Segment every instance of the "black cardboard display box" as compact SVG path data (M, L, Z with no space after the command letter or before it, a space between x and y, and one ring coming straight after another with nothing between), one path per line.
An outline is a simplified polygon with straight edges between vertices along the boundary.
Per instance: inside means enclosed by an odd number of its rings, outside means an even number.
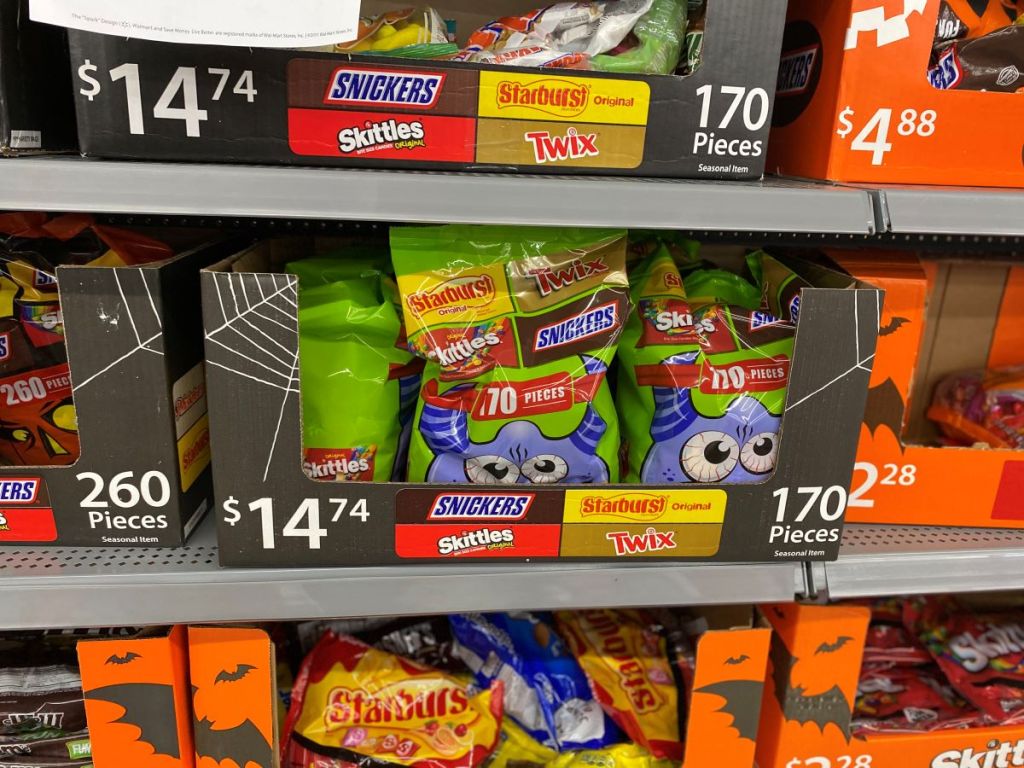
M14 155L28 152L74 150L76 146L75 118L71 90L71 74L69 70L66 31L60 28L30 21L29 17L28 0L0 0L0 155Z
M168 44L69 31L81 150L86 155L119 158L373 167L616 174L721 179L754 179L763 174L785 12L786 0L709 0L701 65L689 77L580 73L574 70L536 69L294 51ZM508 14L509 0L494 0L473 9L484 20Z
M502 486L316 482L303 474L296 277L271 270L293 255L312 252L289 241L267 241L205 269L201 276L206 345L211 442L220 556L223 565L294 566L354 566L455 560L442 541L456 531L501 542L501 547L479 547L459 561L480 562L480 558L515 560L576 560L667 559L692 562L720 562L835 559L838 555L844 514L877 335L882 293L844 276L801 262L786 262L818 287L803 289L775 474L757 485ZM455 496L515 498L523 514L465 521L431 520L431 511ZM659 515L624 512L622 522L584 520L587 498L621 500L620 510L632 501L659 500ZM657 539L659 533L672 537L674 547L617 555L610 533L619 529ZM342 409L359 409L356 402L337 404Z
M170 260L137 267L60 266L57 271L68 358L81 450L80 459L71 466L0 467L0 543L78 546L181 546L211 504L212 490L201 320L199 313L199 270L239 247L237 242L224 241L182 253Z

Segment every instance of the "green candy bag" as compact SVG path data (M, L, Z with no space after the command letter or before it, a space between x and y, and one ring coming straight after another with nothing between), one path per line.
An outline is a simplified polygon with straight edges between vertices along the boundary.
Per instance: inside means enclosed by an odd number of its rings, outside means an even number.
M419 383L419 363L406 348L395 283L378 268L381 260L357 256L351 258L309 258L287 264L286 271L299 277L299 341L304 455L303 470L312 479L338 481L389 481L402 464L399 458L403 425L408 424Z
M631 294L636 307L627 324L619 351L618 408L623 420L626 481L648 484L707 483L753 483L765 480L774 469L794 335L794 323L767 310L766 298L774 286L762 286L761 299L753 302L749 283L716 270L702 276L695 272L684 280L668 249L660 249L631 272ZM691 301L686 290L691 282L719 300ZM763 255L754 257L760 267Z
M618 423L607 374L629 307L625 262L626 232L615 230L578 230L454 225L445 227L393 228L391 234L392 255L411 349L427 362L409 449L409 479L413 482L501 484L603 483L618 481Z

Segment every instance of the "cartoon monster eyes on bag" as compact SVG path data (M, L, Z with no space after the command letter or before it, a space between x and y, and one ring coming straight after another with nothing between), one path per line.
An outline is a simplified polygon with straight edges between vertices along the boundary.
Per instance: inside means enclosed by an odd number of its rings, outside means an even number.
M655 413L651 426L652 445L641 468L641 481L645 483L755 483L761 481L774 470L778 450L780 417L774 415L756 398L742 394L733 399L721 416L706 416L698 412L693 402L690 390L654 386Z
M422 410L419 427L427 445L436 455L427 472L427 481L434 483L469 483L486 485L576 483L574 484L609 483L609 469L597 452L598 444L608 428L606 423L592 405L588 404L581 422L570 434L560 438L547 437L533 422L525 420L512 421L502 426L493 439L485 443L472 442L469 433L469 415L464 409L427 401ZM592 358L584 358L587 372L604 374L607 366ZM465 384L449 389L446 395L473 391L475 384Z

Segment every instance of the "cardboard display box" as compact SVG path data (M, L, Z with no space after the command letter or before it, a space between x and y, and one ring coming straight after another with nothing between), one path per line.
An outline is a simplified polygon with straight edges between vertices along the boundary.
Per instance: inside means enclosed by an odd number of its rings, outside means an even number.
M1011 89L1024 86L1012 61L992 63L997 68L1005 65L1009 93L935 89L928 77L929 58L943 0L888 2L881 0L790 0L788 11L767 168L770 172L847 182L944 184L1015 187L1024 184L1023 140L1019 132L990 130L991 126L1020 124L1024 116L1024 100ZM959 66L954 55L950 62L954 76Z
M759 768L952 768L1009 766L1009 755L1024 752L1024 726L1001 726L915 733L872 734L863 738L851 736L851 718L871 610L866 607L784 604L764 607L764 615L774 631L771 643L770 668L764 693L756 755Z
M1024 348L1021 337L1021 308L1024 304L1024 269L996 262L919 261L913 254L830 254L845 270L887 292L849 501L847 522L1011 528L1024 528L1024 460L1019 451L964 447L938 447L939 429L925 416L937 384L947 375L962 371L1024 364Z
M74 400L81 451L80 459L71 466L0 466L0 542L94 546L180 546L210 506L212 493L201 323L199 312L199 270L238 247L226 241L184 252L170 260L137 267L61 266L57 272L71 380L52 383L64 387ZM17 392L18 382L5 379L3 383Z
M77 148L66 33L64 29L30 21L29 16L29 0L0 0L0 155L12 155L42 151L69 151Z
M851 286L850 278L821 270L807 275L817 287L803 290L780 446L774 475L761 484L602 487L521 485L500 487L316 482L303 473L297 322L297 279L278 271L291 254L311 255L314 247L269 240L203 271L202 281L213 463L221 562L226 565L320 566L367 565L452 559L439 541L453 534L447 519L431 520L430 511L442 496L527 497L528 511L511 521L499 513L457 528L500 536L508 546L473 549L474 558L617 560L623 557L707 561L826 560L837 556L848 487L876 336L881 298L877 290ZM655 498L667 514L648 515L642 505L616 519L583 520L579 509L588 496L633 501ZM610 532L624 530L668 537L675 546L643 548L633 554L617 553ZM359 403L343 403L342 408L359 408Z
M176 626L168 630L154 630L129 638L81 640L77 647L93 760L97 768L110 768L123 765L138 768L195 768L188 660L188 641L185 626Z
M319 53L315 52L168 44L69 31L81 150L87 155L124 158L453 170L529 171L539 173L591 173L749 180L762 176L786 0L710 0L707 11L702 65L689 77L626 75ZM537 7L533 2L494 0L485 4L454 0L436 7L443 16L458 18L460 38L488 20ZM382 82L412 83L392 97L374 87L355 90L351 84L373 77Z

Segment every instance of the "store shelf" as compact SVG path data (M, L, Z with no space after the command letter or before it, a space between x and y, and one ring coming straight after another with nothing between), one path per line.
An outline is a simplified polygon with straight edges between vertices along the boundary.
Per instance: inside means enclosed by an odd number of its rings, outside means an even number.
M999 243L999 238L1024 237L1024 218L1020 215L1024 203L1024 194L1021 190L959 187L880 187L875 192L879 199L881 215L886 219L880 227L896 234L921 234L938 236L976 236L978 244L988 246Z
M451 173L225 165L116 162L69 157L37 157L0 160L0 209L70 211L108 213L385 221L491 223L575 226L610 226L791 233L870 234L876 230L873 202L868 191L795 181L729 182L474 173Z
M835 562L816 565L813 569L817 594L833 599L886 595L1024 589L1024 530L867 525L849 525L845 530L840 558Z
M474 610L580 608L586 607L684 605L791 600L804 583L801 564L696 566L692 565L498 564L319 569L226 569L218 567L214 525L207 519L188 546L178 549L38 548L0 547L0 611L5 629L302 619L306 618L441 613Z

